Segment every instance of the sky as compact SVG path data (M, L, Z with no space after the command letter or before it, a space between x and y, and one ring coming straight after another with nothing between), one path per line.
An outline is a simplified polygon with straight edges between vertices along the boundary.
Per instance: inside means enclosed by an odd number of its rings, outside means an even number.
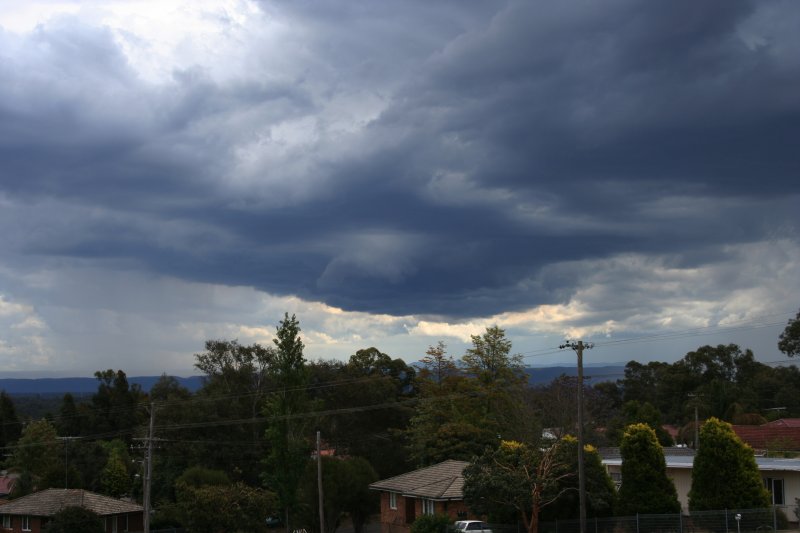
M800 307L800 34L796 30L800 4L794 0L748 1L437 0L264 0L30 0L0 5L0 375L90 376L96 369L123 369L128 375L195 374L194 359L209 338L268 344L285 312L299 318L308 359L343 359L370 345L412 363L441 339L456 359L488 325L500 325L528 365L575 364L575 353L557 347L566 338L595 342L586 364L674 361L701 345L735 342L766 363L787 359L776 348L778 335Z

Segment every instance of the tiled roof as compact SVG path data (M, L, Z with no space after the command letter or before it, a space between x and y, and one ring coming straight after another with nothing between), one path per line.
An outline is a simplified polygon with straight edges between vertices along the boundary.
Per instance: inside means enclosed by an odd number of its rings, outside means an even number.
M121 500L79 489L47 489L11 501L2 507L2 514L13 515L52 516L65 507L78 506L88 509L101 516L144 511L142 506L131 502Z
M740 425L734 425L733 429L740 439L755 449L763 449L800 450L800 427L791 426L767 425L756 426Z
M783 418L774 421L763 424L763 426L800 428L800 418Z
M369 487L374 490L396 492L407 496L443 500L459 500L463 498L463 470L469 463L464 461L448 460L441 463L373 483Z

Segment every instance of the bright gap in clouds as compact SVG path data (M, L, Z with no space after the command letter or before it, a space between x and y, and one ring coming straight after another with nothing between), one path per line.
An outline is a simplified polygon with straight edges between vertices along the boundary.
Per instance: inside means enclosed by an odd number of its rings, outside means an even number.
M758 287L739 287L721 301L686 301L671 288L691 276L694 283L712 284L716 278L728 278L724 267L701 270L672 268L645 257L625 256L599 263L561 266L593 273L569 302L455 322L428 317L383 315L349 311L293 297L276 297L251 288L195 283L125 271L110 271L76 267L29 274L4 281L4 285L26 286L15 298L0 294L0 330L7 332L0 343L0 361L5 371L50 371L60 375L91 375L96 369L119 368L132 375L155 375L164 372L185 376L195 374L193 354L201 352L207 339L237 339L243 343L269 344L284 312L294 313L300 318L307 359L346 359L357 350L371 346L412 363L420 359L428 347L443 339L452 355L458 359L469 345L470 336L480 334L493 323L505 328L517 351L529 365L574 364L573 355L554 349L564 337L580 337L597 342L597 348L587 358L587 363L623 363L631 359L675 361L699 345L733 342L754 350L759 360L769 361L781 358L775 345L794 304L781 288L800 276L800 253L796 245L785 241L744 247L738 250L748 268L772 270L769 261L790 259L781 276ZM627 277L635 291L617 296L617 310L609 307L612 296L605 291L606 276ZM659 308L644 300L627 300L632 293L645 291L642 282L655 297L663 299ZM40 301L41 292L47 291L47 302L33 305L25 301Z

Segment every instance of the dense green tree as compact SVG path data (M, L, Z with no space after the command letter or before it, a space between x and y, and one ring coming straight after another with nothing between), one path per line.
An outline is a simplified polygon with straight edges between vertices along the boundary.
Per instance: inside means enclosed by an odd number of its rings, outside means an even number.
M10 396L4 390L0 392L0 448L5 447L15 442L20 438L22 430L22 425L17 415L14 404Z
M71 393L66 393L63 397L55 422L58 431L61 436L72 437L81 435L85 424L85 413L80 412L74 397Z
M144 421L144 412L139 408L139 404L145 397L138 385L129 385L126 374L121 370L109 370L95 372L95 376L99 382L98 389L91 399L91 415L89 433L96 434L114 433L129 439L136 427Z
M662 448L658 441L654 430L646 424L640 423L629 426L624 433L620 448L622 459L622 483L619 493L619 514L626 516L637 514L655 514L676 513L681 510L674 484L666 473L666 464Z
M178 515L181 523L191 533L218 533L251 532L256 533L266 531L265 519L277 509L276 501L274 495L262 489L252 487L240 482L227 485L206 485L195 487L180 482L176 487Z
M283 512L284 524L290 531L294 512L298 503L298 488L309 457L310 447L309 438L311 419L307 416L311 407L306 390L308 376L305 359L303 353L304 345L299 335L300 325L294 314L290 318L287 312L279 324L274 342L276 348L274 362L270 369L272 378L275 384L275 391L268 395L264 413L269 420L266 436L270 444L270 451L265 461L266 468L264 475L268 487L276 492Z
M64 474L60 451L62 447L54 426L46 419L31 422L26 425L16 446L10 462L11 466L18 470L30 473L34 488L40 490L55 486L63 486Z
M800 355L800 309L795 318L789 320L784 330L780 335L778 345L779 350L788 356L793 357L796 355Z
M506 522L520 521L528 533L537 533L542 509L556 501L566 490L562 485L564 479L575 475L558 462L560 442L544 449L512 441L503 441L498 448L487 448L483 454L472 461L464 470L464 499L469 508L476 514L488 516L491 521Z
M506 336L504 330L496 325L487 328L483 335L471 335L472 346L460 360L467 373L477 378L481 383L490 384L501 382L515 383L525 378L522 363L522 356L518 354L511 354L512 343Z
M53 515L52 519L43 529L43 533L104 533L105 529L102 519L92 511L79 506L70 506L62 509Z
M632 400L625 403L619 418L611 421L608 430L608 437L611 442L618 445L621 441L625 430L628 426L639 423L644 423L653 429L657 437L659 443L663 446L672 446L674 441L668 432L664 429L661 414L653 405L648 402L642 403Z
M360 533L369 516L379 512L378 492L369 490L369 484L378 480L378 476L368 461L362 458L344 458L322 457L322 471L324 502L324 509L326 532L331 533L339 527L346 516L350 517L354 531ZM308 464L303 483L303 491L305 506L309 511L309 524L319 531L317 464L313 462Z
M702 426L700 432L700 445L694 460L692 472L692 484L689 494L689 508L693 511L720 509L749 509L770 506L770 497L762 482L752 449L741 441L733 431L731 425L716 418L709 418Z
M396 435L406 428L413 411L409 400L414 397L415 369L399 358L394 359L376 348L372 347L356 351L345 364L334 367L326 364L327 370L334 372L330 377L337 386L327 386L319 382L318 392L327 414L322 424L323 434L330 445L343 454L366 457L383 478L406 471L406 454L404 442ZM320 376L320 366L316 363L313 374L316 378Z
M183 484L192 487L199 487L209 485L215 486L226 485L230 485L231 481L227 474L223 471L205 468L201 466L192 466L185 471L176 479L176 483Z
M111 452L107 462L101 474L101 479L102 493L112 497L119 498L129 493L131 486L131 480L126 465L121 456L118 452Z
M553 503L542 510L541 519L547 521L575 519L579 518L578 444L577 439L568 435L563 438L557 450L555 476L559 481L554 490L559 496ZM617 494L614 484L608 473L596 448L587 445L584 449L584 467L586 498L586 513L588 518L613 516L616 505Z

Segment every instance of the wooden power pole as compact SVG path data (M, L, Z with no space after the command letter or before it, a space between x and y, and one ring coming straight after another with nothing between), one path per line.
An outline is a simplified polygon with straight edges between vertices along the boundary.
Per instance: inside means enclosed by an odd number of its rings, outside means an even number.
M583 353L584 349L591 349L594 345L591 343L585 343L581 340L575 341L571 341L567 340L560 348L572 348L577 354L578 390L578 464L579 486L579 499L580 533L586 533L586 501L585 484L584 461L584 418L583 395Z

